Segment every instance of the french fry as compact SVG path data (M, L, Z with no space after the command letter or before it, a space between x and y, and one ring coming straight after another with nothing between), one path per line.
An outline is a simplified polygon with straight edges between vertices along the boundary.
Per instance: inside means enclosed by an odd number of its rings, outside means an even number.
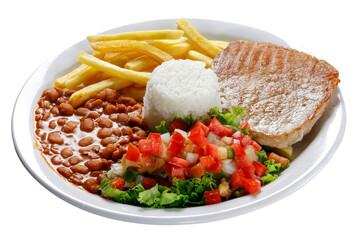
M61 77L56 79L54 82L54 86L57 87L63 88L65 87L69 89L69 90L72 89L84 81L84 79L88 78L94 75L94 74L98 71L91 68L84 64L82 64L69 73ZM100 58L104 57L104 54L99 52L94 52L92 55L96 57Z
M226 48L228 46L229 42L223 41L219 41L211 40L210 42L217 46L218 47L222 50Z
M186 53L190 50L190 44L188 42L184 42L182 43L176 44L168 47L163 50L173 57L173 58L178 59L186 57Z
M145 94L146 88L147 87L138 88L132 87L128 87L120 90L120 94L123 96L130 97L134 98L136 101L141 102L143 101L143 98Z
M145 70L153 68L159 65L160 64L149 57L144 55L143 55L126 63L124 67L124 68L136 71L145 71Z
M158 48L163 49L172 45L185 42L187 41L187 39L186 37L182 37L178 39L164 39L156 40L149 42L149 44Z
M105 61L99 59L91 55L84 52L82 52L82 53L78 55L77 60L83 63L99 70L111 76L116 77L145 85L149 79L150 75L150 73L143 72L139 72L131 70L125 69Z
M133 40L114 40L110 41L103 41L91 43L92 48L95 49L100 52L107 53L111 52L134 51L139 52L150 57L156 61L160 63L173 59L173 57L158 48L151 45L146 42L139 41Z
M212 63L213 59L199 52L193 50L189 50L188 53L188 58L192 60L199 61L201 61L205 63L207 68L210 68Z
M132 60L141 56L142 56L142 54L138 52L116 52L118 53L113 53L110 55L104 57L104 60L120 67L124 67L126 63Z
M117 78L110 78L91 85L85 87L77 91L71 95L68 101L73 107L77 107L92 97L94 93L96 93L101 91L107 88L109 88L117 90L128 87L128 86L132 85L132 82L130 81L125 80Z
M184 31L186 37L190 39L193 43L197 45L210 57L214 58L214 57L222 50L203 36L196 30L194 26L191 25L189 21L188 22L185 18L181 18L176 21L178 28Z
M162 29L164 30L155 30L137 31L129 32L114 34L99 35L89 36L87 38L90 43L101 41L122 40L126 39L131 40L145 41L159 39L176 39L181 38L184 34L184 32L180 30Z

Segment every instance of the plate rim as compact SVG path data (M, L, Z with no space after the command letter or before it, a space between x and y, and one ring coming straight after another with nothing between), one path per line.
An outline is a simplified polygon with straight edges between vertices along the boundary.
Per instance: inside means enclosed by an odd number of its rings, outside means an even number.
M338 148L344 136L346 127L346 110L343 96L339 86L337 86L338 95L341 101L339 101L342 114L341 117L341 124L340 129L332 146L332 151L327 152L324 157L319 163L317 168L312 169L306 176L299 179L289 186L272 195L268 196L263 200L250 205L250 207L240 212L230 208L225 211L206 212L202 215L194 216L183 216L179 217L169 216L154 217L150 216L139 216L123 213L117 213L110 212L95 206L88 206L76 198L62 194L63 193L53 187L36 174L36 173L27 162L21 151L21 147L16 139L14 120L19 99L28 83L39 70L47 65L51 64L56 57L83 41L83 39L62 51L58 55L42 64L32 73L22 87L17 97L13 108L11 120L11 131L13 143L17 154L22 164L33 177L44 187L52 193L63 200L79 208L93 213L99 215L119 220L123 220L131 222L153 224L182 224L197 223L213 221L236 216L264 207L277 201L291 194L306 184L321 171L326 164L327 164ZM256 27L229 22L207 19L198 19L188 18L189 21L209 21L218 22L222 24L231 24L235 26L239 26L248 27L258 31L265 32L279 38L292 46L298 46L298 44L293 44L285 38L282 38L277 35ZM152 20L134 23L121 26L104 31L103 33L115 30L119 28L129 27L143 23L153 22L172 21L176 22L176 19L160 19L156 20ZM263 201L267 199L270 199L265 203ZM209 209L210 206L205 206ZM52 172L54 170L50 168Z

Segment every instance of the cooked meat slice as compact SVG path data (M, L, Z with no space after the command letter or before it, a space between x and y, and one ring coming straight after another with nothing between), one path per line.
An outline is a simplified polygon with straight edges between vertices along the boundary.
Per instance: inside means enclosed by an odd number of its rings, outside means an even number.
M239 105L246 109L247 113L243 120L250 123L252 137L261 144L278 148L283 148L293 144L302 139L304 135L308 133L324 111L333 91L339 82L338 71L324 60L320 60L308 54L292 49L279 46L269 43L259 42L259 43L240 40L229 44L227 48L218 54L212 64L212 68L218 76L221 90L229 107Z

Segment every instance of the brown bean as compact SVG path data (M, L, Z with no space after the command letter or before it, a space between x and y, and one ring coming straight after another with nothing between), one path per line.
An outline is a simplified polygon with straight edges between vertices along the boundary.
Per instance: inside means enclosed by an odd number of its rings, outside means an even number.
M130 116L130 125L135 126L143 127L144 125L144 120L142 118L135 116Z
M50 121L48 126L49 126L50 129L54 129L56 127L56 123L55 120L51 120L53 121Z
M67 100L64 98L59 98L56 100L56 104L59 105L63 103L67 103Z
M72 175L72 172L68 169L64 167L58 167L57 170L63 177L68 178Z
M63 161L62 164L64 167L70 167L71 164L66 160L67 161Z
M101 117L97 119L96 118L96 122L100 128L111 128L113 124L112 121L105 117Z
M106 114L109 115L117 112L118 110L117 106L116 106L112 104L109 104L105 106L103 111L105 115Z
M92 171L89 175L92 177L96 177L104 172L100 171Z
M93 142L93 138L91 137L84 137L86 138L82 138L78 143L79 146L84 147L88 146L89 145Z
M60 118L57 120L57 124L61 126L65 125L67 121L67 118Z
M117 128L113 128L112 131L112 133L116 136L122 136L122 134L121 130Z
M77 108L75 112L76 115L81 116L85 116L89 111L89 109L82 107L78 108Z
M105 89L99 93L99 97L103 100L107 101L108 102L115 103L116 101L116 90L111 89L107 88L108 89Z
M114 161L118 161L116 160L121 159L126 152L126 149L123 147L119 147L117 150L112 153L112 158Z
M89 118L96 119L101 115L97 112L93 111L89 112L83 117L85 118Z
M56 155L52 157L51 160L52 164L56 165L60 165L63 161L60 157L59 155Z
M142 129L138 127L133 127L132 130L135 135L139 137L147 137L148 133L147 135L147 132Z
M102 139L103 138L110 137L112 134L112 130L107 128L102 128L104 129L100 129L97 134L97 137Z
M94 99L94 98L89 100L85 103L84 107L89 109L91 110L97 108L101 106L103 102L101 99Z
M113 144L117 142L117 139L113 137L107 137L105 138L100 141L101 145L105 147L109 144Z
M125 145L129 143L130 142L129 139L124 137L125 138L121 138L118 142L119 145Z
M48 120L51 116L50 112L45 112L42 117L43 122L44 121Z
M85 174L86 174L90 171L89 170L86 166L80 165L77 165L70 167L71 171L78 173Z
M80 124L80 130L87 132L90 132L94 130L95 126L94 121L92 119L88 118L84 119L81 119Z
M45 131L41 136L41 140L44 141L46 139L47 133Z
M42 116L40 114L36 114L38 115L35 115L35 121L37 121L41 120Z
M93 145L91 149L94 153L99 153L100 151L100 146L98 145Z
M128 135L126 136L132 137L133 136L133 132L131 128L126 126L122 128L121 129L122 133L124 136Z
M100 157L104 158L109 159L112 157L112 153L116 150L116 148L114 144L108 144L105 148L100 151L100 154L99 152Z
M75 156L71 157L68 161L71 165L75 165L81 162L81 160L78 156Z
M65 132L66 133L72 133L76 127L77 127L78 123L73 121L71 121L67 122L62 128L61 131Z
M70 91L66 91L64 94L65 96L70 97L74 92L75 94L76 90L68 90Z
M42 129L44 124L43 125L43 121L40 120L36 122L36 128L38 128Z
M61 97L62 93L62 90L59 88L47 88L49 89L45 89L42 96L44 97L44 99L54 102L56 100L60 97Z
M116 122L121 124L122 125L128 125L130 120L130 118L127 114L123 113L120 113L117 117Z
M60 112L57 106L55 106L51 108L50 111L54 116L58 116Z
M99 175L98 175L97 179L96 179L99 184L102 182L100 181L103 181L106 177L107 176L103 173Z
M93 179L94 178L90 178L86 180L83 184L84 189L90 192L91 193L97 193L99 190L99 186L97 180Z
M50 132L48 135L48 140L49 142L54 144L58 144L60 145L64 143L64 140L63 140L59 131L54 131L56 132Z
M103 170L107 168L107 164L105 164L100 160L90 160L86 162L85 163L84 165L91 171Z
M132 106L136 104L137 103L136 100L130 97L121 96L117 99L117 103L123 103L123 104Z
M62 149L60 153L60 154L63 158L67 158L72 156L73 154L72 150L70 149L72 148L67 147L63 149Z
M69 181L77 185L81 185L79 186L83 185L83 182L79 179L74 176L70 176L72 177L69 177Z
M74 113L74 109L72 105L68 103L61 103L59 106L59 111L61 115L66 116L70 116Z
M116 105L117 108L119 113L126 113L126 105L124 104L120 104Z

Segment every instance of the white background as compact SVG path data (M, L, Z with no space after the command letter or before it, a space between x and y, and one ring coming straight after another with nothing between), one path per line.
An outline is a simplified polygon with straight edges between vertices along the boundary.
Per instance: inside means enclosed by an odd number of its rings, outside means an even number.
M1 180L0 215L0 239L118 239L126 237L138 239L256 239L262 238L291 239L359 239L359 217L360 213L359 182L360 169L357 136L359 132L358 124L360 51L359 25L360 21L359 10L354 1L229 1L225 0L217 1L158 1L154 0L118 1L41 1L2 1L0 5L0 50L1 142L0 176ZM331 160L317 176L295 193L269 206L241 216L209 223L175 226L144 225L113 220L98 216L79 209L61 200L41 186L26 170L18 159L13 146L10 129L12 109L17 95L24 83L38 66L88 35L94 34L126 24L149 20L180 17L213 19L253 26L284 36L306 47L318 57L326 60L339 70L341 82L339 85L344 96L347 110L347 127L344 139L338 150Z

